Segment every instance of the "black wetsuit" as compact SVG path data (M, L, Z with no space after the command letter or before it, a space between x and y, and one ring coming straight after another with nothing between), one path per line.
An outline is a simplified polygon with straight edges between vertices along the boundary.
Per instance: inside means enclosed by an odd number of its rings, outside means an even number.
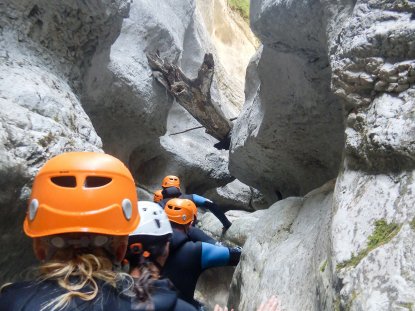
M0 311L36 311L40 310L44 304L61 295L68 291L62 288L54 281L48 281L38 282L32 281L30 282L18 282L5 287L0 294ZM101 286L100 291L96 298L91 301L85 301L79 298L73 298L68 306L62 310L69 311L112 311L117 310L122 311L131 310L131 298L123 295L117 289L107 284Z
M152 289L151 296L151 300L154 305L154 311L196 311L197 309L192 305L178 298L178 295L173 286L171 282L167 279L161 279L153 282L151 288ZM141 309L140 304L137 304L133 298L132 310L146 310L144 305Z
M234 266L239 262L241 250L230 249L226 247L214 245L202 242L194 242L189 240L188 234L173 228L173 238L170 244L170 251L169 256L162 270L163 277L169 278L178 290L180 298L198 307L199 303L193 298L197 281L201 273L208 268L222 266Z
M68 291L59 286L56 282L52 281L36 282L31 282L19 282L5 287L0 294L0 311L38 311L47 302ZM136 302L135 298L123 294L118 290L107 284L100 286L100 291L97 297L91 301L85 301L78 298L71 299L71 303L63 310L68 311L129 311L133 310L138 311L148 310ZM171 283L167 280L156 280L152 285L151 301L153 302L155 311L196 311L196 308L178 298L176 291L172 288Z

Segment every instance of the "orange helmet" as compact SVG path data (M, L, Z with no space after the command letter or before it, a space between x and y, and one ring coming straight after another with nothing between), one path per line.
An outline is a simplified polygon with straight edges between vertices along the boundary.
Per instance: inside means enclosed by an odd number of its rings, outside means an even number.
M180 180L177 176L171 175L169 175L165 177L164 178L162 181L162 186L163 188L172 187L180 188Z
M196 208L195 204L190 199L185 199L173 198L166 203L164 209L170 221L175 223L182 224L187 224L194 220L194 211Z
M157 203L161 201L163 199L162 190L161 189L154 192L153 201Z
M28 210L23 226L26 234L31 237L39 237L57 234L76 232L80 232L113 235L128 235L137 227L139 220L136 187L131 173L121 161L114 157L103 153L85 152L69 152L54 157L45 163L34 179Z

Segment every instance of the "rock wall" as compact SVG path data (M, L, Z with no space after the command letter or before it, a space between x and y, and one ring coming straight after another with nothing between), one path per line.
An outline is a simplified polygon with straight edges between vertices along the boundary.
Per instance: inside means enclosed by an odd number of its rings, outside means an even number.
M179 65L189 77L195 77L206 52L214 53L216 68L212 90L213 99L229 118L238 112L238 106L225 91L225 82L234 79L225 70L220 60L226 53L217 51L215 43L208 33L207 19L201 14L207 12L204 7L213 8L214 2L209 5L188 1L171 0L158 3L151 1L136 1L132 3L128 17L124 19L119 36L112 46L110 52L96 53L86 75L82 102L104 144L104 150L128 162L140 188L140 198L147 199L152 197L152 192L160 188L161 179L167 174L176 174L182 179L183 191L202 194L213 187L222 186L235 179L228 171L228 153L224 150L217 150L213 146L217 141L205 133L203 128L193 129L201 126L154 80L147 62L146 53L160 52L161 57ZM229 30L230 35L239 29L235 26ZM239 59L249 58L243 54ZM240 87L237 91L241 92L244 88ZM248 41L240 37L241 42Z
M330 263L330 250L331 246L329 233L332 215L331 209L333 197L334 180L302 197L292 197L279 201L266 210L256 212L251 215L260 214L252 230L248 233L249 237L244 245L242 259L235 272L232 282L228 306L240 310L255 310L257 306L272 295L278 296L282 303L284 310L333 310L333 300L334 293L331 286Z
M412 310L415 303L413 253L414 229L413 192L414 98L413 73L415 54L414 21L415 3L404 1L336 1L256 1L251 4L251 24L265 45L251 62L246 81L246 101L243 113L245 125L238 122L232 144L230 171L249 185L260 185L261 180L254 167L265 174L265 180L285 180L290 187L294 178L289 173L303 177L296 161L298 153L292 152L287 161L276 161L285 150L276 150L276 136L290 131L290 127L278 128L288 120L301 129L302 114L281 120L281 100L287 97L275 82L264 82L270 75L272 65L280 62L288 64L300 55L303 62L307 51L325 51L328 68L318 73L320 84L331 87L325 90L338 96L332 103L343 108L346 121L343 159L337 158L340 169L334 190L326 185L301 198L290 198L280 201L264 212L258 221L266 228L256 229L245 243L243 257L234 277L229 304L241 310L252 310L266 297L277 293L285 310ZM316 147L322 142L312 138L310 148L335 154L341 150L342 139L336 140L343 131L336 125L342 113L332 115L320 129L327 132L326 141L337 142L338 150ZM278 71L286 80L284 86L294 94L304 94L305 89L294 66L294 70ZM296 193L306 189L307 179L301 178L289 192ZM303 168L313 172L318 166L309 164ZM272 111L269 106L272 101L279 110ZM272 190L277 190L279 183L272 181ZM308 134L302 138L309 138L320 131ZM316 106L324 105L324 101L316 101ZM253 165L260 153L260 163ZM272 86L280 91L272 93ZM320 172L319 177L330 177ZM291 55L283 54L287 49ZM284 82L277 77L276 82Z
M0 53L0 121L0 217L3 223L0 227L1 247L4 251L0 259L1 268L0 279L10 281L21 278L30 272L29 267L34 261L29 239L22 234L22 224L26 209L25 202L28 196L31 180L40 166L51 156L67 151L78 150L101 151L102 143L81 105L76 90L80 89L83 66L89 62L91 54L97 49L108 48L123 14L122 1L91 1L88 6L81 1L54 2L24 0L0 3L1 20ZM83 25L82 31L76 31Z
M330 89L331 73L326 41L326 32L324 20L315 17L323 15L323 7L319 1L275 1L252 1L251 6L251 27L264 45L252 59L247 71L246 84L246 100L244 108L235 125L232 137L229 168L232 174L244 183L255 187L266 195L269 202L275 202L280 196L303 195L337 176L344 143L343 111L340 100L332 94Z
M415 302L415 292L413 256L414 236L414 158L414 111L415 25L414 18L415 6L414 2L398 1L357 1L349 18L339 34L337 48L332 50L331 61L333 73L333 91L346 100L347 118L345 156L342 172L338 178L334 198L334 217L332 227L333 251L333 265L340 283L338 301L339 307L351 310L397 310L412 309Z
M249 26L240 15L229 8L226 0L215 0L211 1L197 0L197 8L202 20L207 33L217 52L219 62L215 65L222 67L218 73L217 78L219 90L224 94L223 99L228 101L225 106L227 106L233 117L238 116L244 102L244 96L245 74L247 66L259 43L257 38L253 34Z

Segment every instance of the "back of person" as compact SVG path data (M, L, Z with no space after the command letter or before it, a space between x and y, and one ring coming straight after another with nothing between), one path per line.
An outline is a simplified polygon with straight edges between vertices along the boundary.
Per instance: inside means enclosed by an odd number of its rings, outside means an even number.
M212 212L218 220L222 223L223 227L223 232L226 232L232 224L221 209L215 203L208 199L196 194L185 194L181 192L180 187L180 179L176 176L172 175L168 175L163 179L161 185L162 187L161 196L160 193L155 194L155 198L157 197L158 202L160 206L164 207L168 200L172 198L177 198L186 199L190 200L194 202L196 206L205 208Z
M199 277L203 270L201 262L202 252L202 242L196 242L190 241L187 235L173 228L173 238L170 245L170 254L162 271L163 276L170 279L175 286L179 291L179 297L190 303L197 306L198 305L197 301L193 298L196 285Z
M123 269L128 271L134 280L134 286L131 291L133 298L132 310L177 311L196 311L195 307L178 298L178 295L171 281L167 279L160 279L160 272L169 254L169 246L172 236L172 229L168 218L163 209L157 203L146 201L140 201L138 207L140 218L140 223L136 230L129 235L128 246L126 256L124 262Z
M109 155L91 152L69 152L57 156L47 161L35 177L23 227L25 234L32 238L34 255L41 261L38 271L39 275L37 279L27 282L20 282L4 286L0 294L0 311L57 311L61 310L124 311L131 311L131 298L123 294L125 289L131 287L133 280L128 274L113 270L114 265L118 265L123 258L127 247L128 234L136 228L140 221L137 209L137 195L134 180L127 167L119 160Z
M45 302L50 301L66 293L66 290L59 286L57 282L53 281L45 281L41 282L35 281L21 282L9 285L4 287L1 292L0 307L0 311L33 311L41 310L45 306ZM57 310L68 311L76 310L99 311L131 310L131 298L122 294L117 290L111 286L103 284L98 294L92 301L87 301L83 300L79 297L75 297L71 299L69 304L63 309ZM45 311L49 311L53 308L46 308Z
M179 188L172 186L163 190L159 190L155 192L154 198L154 202L158 203L163 209L167 202L173 198L179 198L183 199L184 198L192 200L192 195L182 195ZM197 208L195 204L195 210L194 221L188 231L187 234L191 241L197 242L198 241L219 245L220 243L195 226L197 220L196 215L197 217ZM163 198L162 192L165 191L166 198Z
M198 278L204 270L213 267L232 265L236 265L240 260L241 249L232 249L203 242L196 242L190 241L188 234L187 234L193 220L195 207L193 202L189 200L176 198L168 201L165 207L165 211L168 216L173 228L173 237L170 246L170 253L162 271L162 275L170 279L179 291L179 297L192 304L197 307L201 305L193 298Z

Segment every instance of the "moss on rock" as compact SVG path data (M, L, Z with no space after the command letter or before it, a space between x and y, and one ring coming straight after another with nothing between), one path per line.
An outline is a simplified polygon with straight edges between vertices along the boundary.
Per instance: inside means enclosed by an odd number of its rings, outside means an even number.
M372 234L368 238L367 247L361 251L357 255L353 255L350 260L337 264L337 269L340 269L348 267L356 267L360 262L364 258L368 255L368 253L376 248L389 242L393 237L397 235L402 225L395 223L387 223L385 219L380 219L375 222L375 229Z
M415 219L414 217L410 223L410 225L411 229L415 231Z

